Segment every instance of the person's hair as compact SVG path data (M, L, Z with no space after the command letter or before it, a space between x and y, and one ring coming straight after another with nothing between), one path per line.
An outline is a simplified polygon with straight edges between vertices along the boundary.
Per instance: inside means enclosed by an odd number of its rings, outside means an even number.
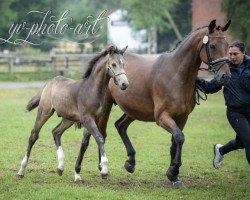
M239 41L235 41L233 42L229 45L229 49L231 47L238 47L243 54L245 51L245 44L243 42Z

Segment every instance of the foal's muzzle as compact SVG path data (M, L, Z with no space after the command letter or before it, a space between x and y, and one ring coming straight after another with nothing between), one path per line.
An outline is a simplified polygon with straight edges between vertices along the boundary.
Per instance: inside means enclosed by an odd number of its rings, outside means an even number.
M125 72L123 71L117 74L110 68L108 66L109 73L110 75L113 79L115 84L122 90L124 90L128 87L129 83Z
M128 87L129 83L127 79L127 77L125 73L121 73L123 74L120 74L116 76L113 77L115 84L118 85L121 90L124 90Z

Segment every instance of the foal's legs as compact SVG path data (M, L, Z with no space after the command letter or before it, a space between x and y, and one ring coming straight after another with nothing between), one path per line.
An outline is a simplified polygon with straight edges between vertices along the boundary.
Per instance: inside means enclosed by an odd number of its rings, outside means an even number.
M179 169L182 163L181 162L181 158L182 148L185 138L183 133L180 128L176 125L175 121L165 112L161 114L158 121L157 121L159 125L172 134L172 138L171 155L171 163L169 168L167 172L167 176L169 180L174 182L178 181L178 179Z
M80 176L81 166L83 158L84 155L87 149L89 144L89 140L91 135L89 131L86 129L84 129L83 137L80 150L75 166L75 182L81 181L82 180Z
M108 174L108 169L107 167L108 161L104 148L104 139L96 124L94 119L90 116L87 114L81 113L84 115L81 115L81 122L83 125L95 139L98 145L99 151L100 149L101 159L100 165L101 169L101 174L103 178L106 178Z
M82 161L85 153L88 147L91 134L87 129L85 129L83 135L83 137L80 150L75 166L75 182L80 181L81 181L81 179L80 174ZM109 99L109 101L107 101L105 111L104 110L104 115L101 116L98 121L98 125L99 131L102 133L104 144L107 136L106 130L107 128L107 123L111 110L113 103L112 99ZM101 152L99 148L98 149L99 154L99 158L98 167L101 172L102 171L101 162ZM111 97L108 93L106 96L106 98Z
M57 172L59 176L61 176L63 172L64 168L64 158L65 158L61 144L61 137L65 130L66 130L74 124L75 123L66 119L62 119L62 121L54 128L52 132L57 149L58 163Z
M116 127L119 134L126 148L129 159L127 160L126 161L124 165L125 168L128 172L133 173L135 169L135 163L136 165L135 159L135 155L136 153L129 138L127 134L127 129L130 124L135 120L131 118L128 115L124 114L115 122L115 127Z
M51 116L54 112L54 110L49 109L51 108L39 107L38 110L36 121L33 129L29 138L29 142L28 146L27 151L21 163L21 166L19 171L18 174L19 177L23 177L25 172L25 168L26 168L31 151L32 148L34 144L39 137L39 134L40 130L45 123Z

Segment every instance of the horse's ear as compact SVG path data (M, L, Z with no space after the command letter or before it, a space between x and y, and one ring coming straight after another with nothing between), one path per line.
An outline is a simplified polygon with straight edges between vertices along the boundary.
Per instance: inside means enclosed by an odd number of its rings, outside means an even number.
M223 32L227 30L231 23L231 20L230 20L225 24L227 25L224 25L221 29Z
M121 54L125 54L124 53L128 47L128 44L126 47L121 50Z
M209 31L209 33L212 33L213 31L216 27L216 20L212 20L209 25L208 27Z
M108 53L106 54L112 55L114 53L115 47L112 45L108 47L106 51Z

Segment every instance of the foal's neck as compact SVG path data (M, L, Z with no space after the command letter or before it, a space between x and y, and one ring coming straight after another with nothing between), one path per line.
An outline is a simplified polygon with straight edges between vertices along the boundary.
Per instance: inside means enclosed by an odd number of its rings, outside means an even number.
M107 72L107 61L108 61L106 57L98 63L93 73L92 79L93 83L93 88L96 94L95 93L96 98L100 100L101 102L101 104L104 100L104 99L108 85L110 78L110 77Z

